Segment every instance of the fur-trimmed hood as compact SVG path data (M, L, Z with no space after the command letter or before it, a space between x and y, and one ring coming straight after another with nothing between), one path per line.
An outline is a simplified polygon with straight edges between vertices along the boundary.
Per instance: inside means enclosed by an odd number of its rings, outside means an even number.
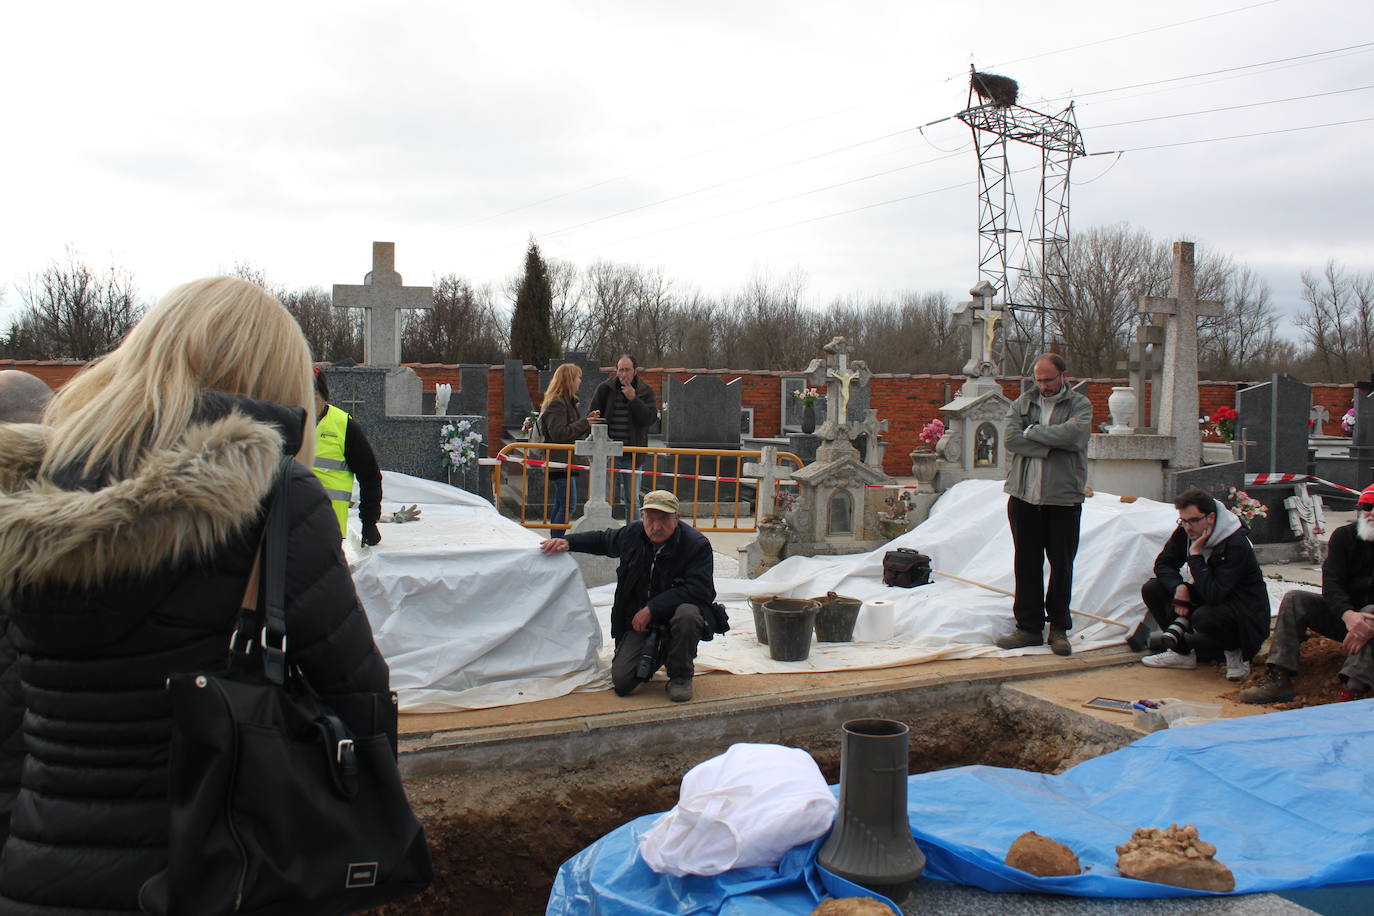
M168 565L209 556L257 518L285 450L295 453L300 441L303 412L247 399L210 395L177 446L148 455L134 475L93 489L67 488L36 476L47 445L47 427L28 424L0 424L0 596L31 588L85 588L116 579L147 576Z

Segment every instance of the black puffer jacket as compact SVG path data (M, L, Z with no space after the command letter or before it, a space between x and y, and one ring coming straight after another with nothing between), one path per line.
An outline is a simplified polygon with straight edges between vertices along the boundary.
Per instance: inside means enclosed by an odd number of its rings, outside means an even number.
M26 756L0 872L0 914L63 916L138 912L138 888L165 864L168 831L167 762L171 724L166 675L221 664L261 534L264 498L272 488L280 456L299 446L304 413L245 399L208 396L193 427L175 449L150 455L133 477L112 483L34 481L44 442L40 426L0 428L0 598L8 605L23 691ZM288 497L288 652L321 693L386 690L389 678L342 557L336 517L313 473L296 464Z
M644 533L643 522L635 521L626 527L566 535L571 550L620 558L611 616L611 636L618 641L629 627L630 618L641 608L647 606L656 624L668 624L680 603L694 604L703 610L715 601L712 547L707 537L682 521L656 556L654 545Z

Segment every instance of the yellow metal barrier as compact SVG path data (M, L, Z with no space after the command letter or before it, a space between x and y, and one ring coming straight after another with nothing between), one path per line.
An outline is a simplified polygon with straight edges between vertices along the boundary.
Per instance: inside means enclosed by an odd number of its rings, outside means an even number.
M624 454L634 456L636 470L608 467L608 480L619 474L633 474L649 483L637 485L638 495L653 489L668 489L692 510L681 514L696 530L715 532L755 532L759 513L772 514L772 507L755 507L746 517L740 514L746 480L756 479L743 473L744 463L761 461L762 452L746 450L624 447ZM575 455L573 444L515 442L501 448L493 472L493 490L498 509L530 529L565 529L568 524L551 522L548 498L552 491L552 477L570 465L582 471L586 459ZM804 464L793 452L777 452L777 460L799 470ZM531 505L531 480L542 482L541 499ZM570 490L565 493L565 518L571 520L574 507ZM730 504L730 514L723 519L718 511L722 503ZM589 487L589 474L579 474L580 483ZM716 470L714 474L702 474L702 461L707 461L707 470ZM619 496L612 482L608 499ZM710 514L702 515L703 503L711 508ZM751 483L751 499L758 492ZM613 507L624 507L623 501L612 503ZM508 467L519 472L507 474Z

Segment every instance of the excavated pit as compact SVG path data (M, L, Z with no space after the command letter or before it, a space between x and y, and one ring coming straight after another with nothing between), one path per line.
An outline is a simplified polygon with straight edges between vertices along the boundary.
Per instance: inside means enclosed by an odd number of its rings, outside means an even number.
M1128 744L1138 734L1028 696L1005 685L955 684L879 697L850 697L746 712L698 708L691 720L626 726L615 734L589 735L586 728L565 734L464 747L460 741L440 742L403 757L409 795L426 828L435 864L435 883L425 894L376 911L388 914L542 914L559 865L608 831L642 815L666 810L676 803L679 780L688 769L739 741L775 742L803 748L812 754L831 784L839 779L839 724L850 718L879 715L904 721L911 727L909 772L918 773L975 763L1051 774Z

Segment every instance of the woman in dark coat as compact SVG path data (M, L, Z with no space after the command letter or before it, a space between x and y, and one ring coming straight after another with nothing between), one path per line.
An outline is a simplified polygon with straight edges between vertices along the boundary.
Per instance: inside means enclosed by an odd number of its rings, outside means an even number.
M539 422L546 442L570 444L589 435L591 422L600 418L600 411L592 411L584 418L580 417L578 392L582 375L581 369L574 364L565 363L557 367L545 392ZM562 527L578 500L576 471L569 469L549 469L547 479L550 485L552 506L548 519L553 525ZM571 463L575 461L572 451L548 451L548 461Z
M251 283L220 276L179 286L148 312L119 348L63 386L46 414L47 425L0 425L0 595L19 657L26 759L0 868L0 914L137 914L139 887L166 864L169 827L167 764L172 725L165 682L170 673L221 667L262 534L265 506L283 454L296 456L286 508L290 526L287 567L288 655L321 694L387 690L389 676L343 560L335 515L310 467L314 438L310 356L298 327L280 303Z

